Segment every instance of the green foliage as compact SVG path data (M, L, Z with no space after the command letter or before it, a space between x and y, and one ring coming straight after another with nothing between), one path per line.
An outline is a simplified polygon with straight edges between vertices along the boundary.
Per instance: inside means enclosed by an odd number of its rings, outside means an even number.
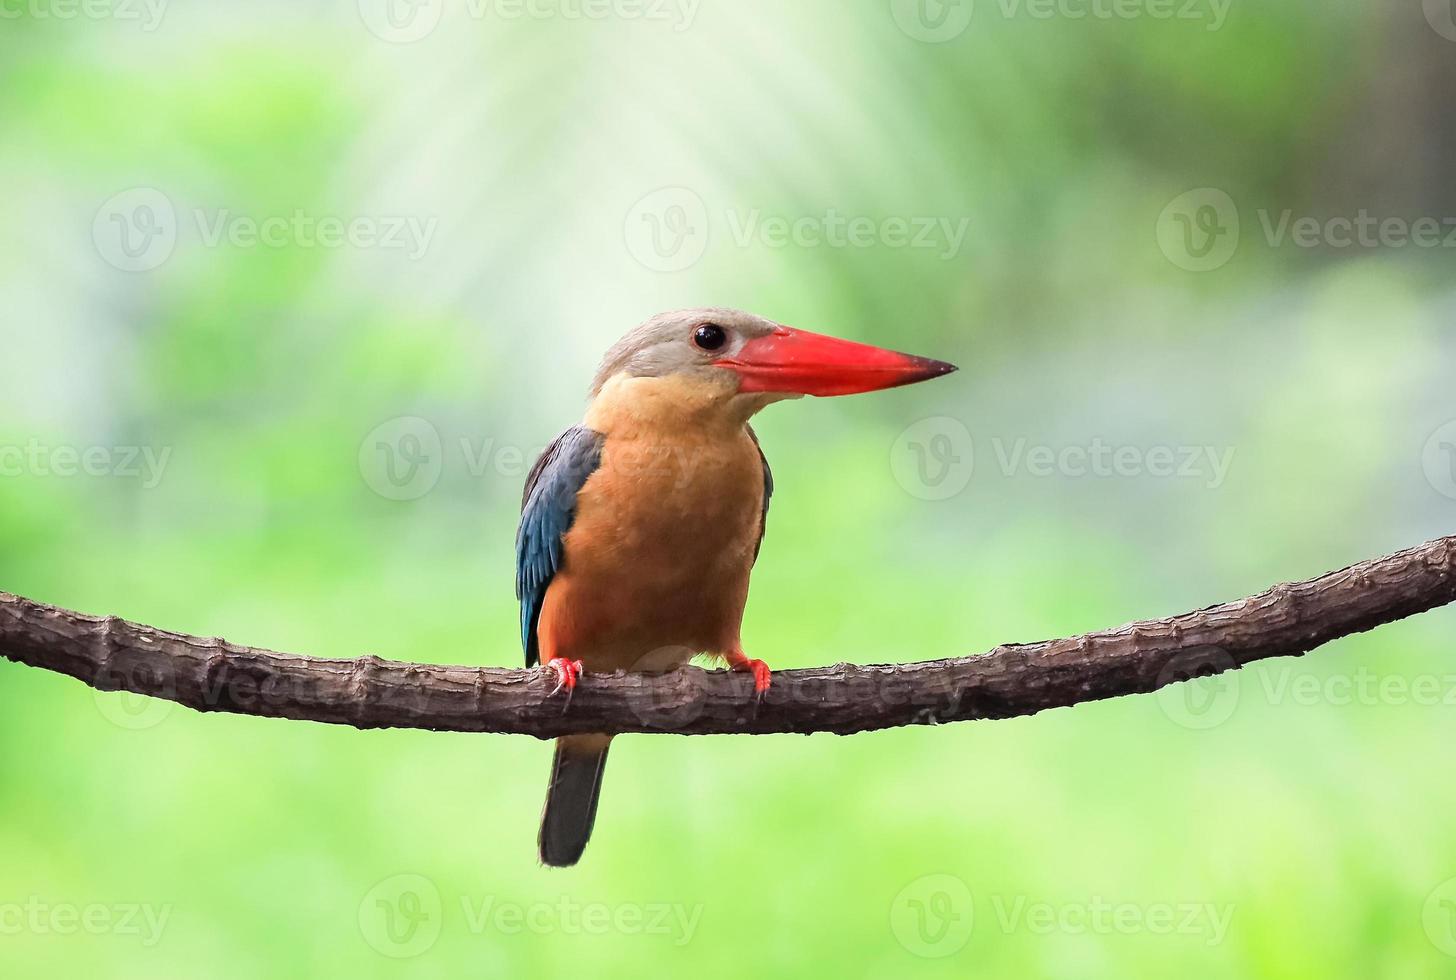
M1219 30L1176 21L1007 17L985 0L962 37L926 45L897 29L890 5L704 4L686 29L645 19L512 19L450 6L441 29L407 46L373 37L355 8L170 9L154 32L123 21L34 17L1 21L0 448L40 448L0 476L0 588L59 604L295 652L500 665L518 664L511 562L517 495L534 450L578 417L594 358L626 328L657 309L717 302L962 364L949 380L869 398L776 405L757 424L779 482L745 627L747 650L778 668L943 657L1194 608L1451 531L1452 501L1423 465L1450 410L1449 274L1433 250L1300 248L1268 242L1256 213L1350 214L1377 201L1320 192L1358 123L1361 92L1391 63L1376 14L1356 4L1235 6ZM614 750L595 839L579 869L548 874L533 856L550 747L518 739L350 730L163 708L0 663L0 959L6 976L833 975L1415 977L1449 972L1438 887L1456 874L1445 748L1456 734L1456 709L1391 687L1426 680L1448 695L1449 610L1339 643L1305 661L1264 664L1207 693L1232 713L1204 730L1187 689L1005 721L837 738L623 738ZM1222 268L1189 273L1158 249L1158 215L1179 193L1220 187L1239 204L1244 237ZM964 220L956 247L780 245L735 232L750 220L816 218ZM111 196L138 187L160 190L177 211L177 248L153 269L122 272L92 237ZM634 251L633 205L661 187L686 187L704 203L712 239L696 263L661 272ZM298 213L350 223L412 218L431 230L424 250L320 244L291 226L277 246L207 235L220 213L257 222ZM1147 460L1155 446L1229 453L1226 474L1037 474L1017 449L1087 447L1098 440ZM963 491L927 500L904 457L907 426L943 416L965 424ZM380 474L400 419L418 417L439 437L437 482L407 501ZM157 472L58 475L56 448L165 452ZM160 934L56 926L93 906L168 915ZM407 891L425 902L422 932L409 930Z

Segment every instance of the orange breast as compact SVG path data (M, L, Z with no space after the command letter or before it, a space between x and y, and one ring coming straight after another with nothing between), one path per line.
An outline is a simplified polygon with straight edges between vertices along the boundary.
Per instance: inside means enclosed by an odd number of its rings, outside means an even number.
M547 590L539 625L543 661L558 655L582 660L589 669L667 669L700 652L721 653L736 647L762 520L763 470L757 447L741 426L728 434L703 435L686 428L678 432L632 431L619 435L607 434L600 467L579 493L576 519L564 539L565 563Z

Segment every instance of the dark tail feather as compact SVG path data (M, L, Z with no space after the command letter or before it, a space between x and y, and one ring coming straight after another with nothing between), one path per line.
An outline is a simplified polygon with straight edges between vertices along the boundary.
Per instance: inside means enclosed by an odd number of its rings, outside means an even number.
M592 833L610 737L605 735L582 735L558 738L538 839L540 861L547 866L564 867L577 864Z

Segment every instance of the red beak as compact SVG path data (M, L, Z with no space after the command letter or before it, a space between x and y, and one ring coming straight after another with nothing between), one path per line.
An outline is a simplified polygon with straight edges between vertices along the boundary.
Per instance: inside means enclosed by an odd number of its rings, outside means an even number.
M845 395L885 389L932 379L958 370L952 364L787 327L778 327L771 334L747 341L735 356L723 358L714 363L740 375L740 392L788 393L821 396Z

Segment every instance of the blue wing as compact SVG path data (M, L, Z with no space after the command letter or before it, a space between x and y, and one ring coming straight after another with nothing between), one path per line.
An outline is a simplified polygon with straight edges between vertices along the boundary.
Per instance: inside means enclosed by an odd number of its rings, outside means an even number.
M754 557L756 563L766 529L766 523L770 502L774 489L773 476L766 456L763 451L756 434L750 425L746 430L758 451L762 465L764 480L764 489L761 520L758 539L756 543Z
M516 593L521 605L521 628L527 668L539 662L539 646L536 630L545 594L551 580L563 563L563 538L574 520L578 492L600 463L603 435L584 427L573 427L563 433L547 447L530 471L523 494L521 519L516 538Z

